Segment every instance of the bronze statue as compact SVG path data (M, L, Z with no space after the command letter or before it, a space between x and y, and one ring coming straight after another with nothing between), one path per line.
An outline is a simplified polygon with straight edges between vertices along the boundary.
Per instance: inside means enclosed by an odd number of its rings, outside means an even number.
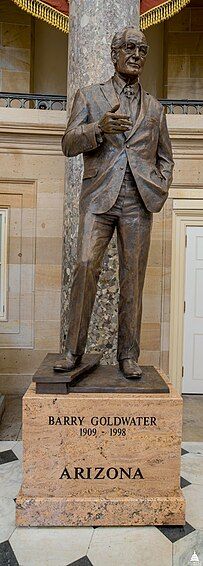
M69 371L79 365L85 349L90 319L94 303L103 257L116 227L118 243L120 292L118 315L118 351L117 355L120 368L126 378L139 378L142 372L138 364L142 305L142 295L150 241L153 212L160 211L166 199L172 178L173 163L171 146L163 106L153 97L144 91L139 82L139 78L145 62L148 50L146 36L132 27L128 27L115 34L111 47L111 55L116 73L105 83L92 85L77 91L68 125L62 141L63 152L67 156L74 156L83 153L84 163L84 171L80 202L80 219L79 224L77 262L74 273L70 303L70 318L65 362L57 368Z

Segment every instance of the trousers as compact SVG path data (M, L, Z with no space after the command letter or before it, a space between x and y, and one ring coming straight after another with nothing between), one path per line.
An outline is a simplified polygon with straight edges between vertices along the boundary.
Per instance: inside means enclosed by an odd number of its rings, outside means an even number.
M142 310L142 295L148 256L153 215L146 208L142 200L133 177L129 169L127 168L118 197L114 205L108 212L101 214L94 214L90 211L80 214L77 248L77 263L74 271L70 302L69 328L66 343L66 348L76 355L83 355L86 345L90 320L96 294L98 281L102 265L104 254L116 228L117 232L117 241L119 261L119 282L120 290L118 310L118 338L117 359L133 358L138 361L140 350L140 333Z

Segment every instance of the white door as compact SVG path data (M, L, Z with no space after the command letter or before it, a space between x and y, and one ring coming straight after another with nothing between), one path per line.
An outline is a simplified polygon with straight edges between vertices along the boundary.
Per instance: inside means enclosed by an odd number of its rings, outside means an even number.
M184 326L183 364L183 393L199 394L203 394L203 227L192 227L187 227L186 263L185 278L185 303Z

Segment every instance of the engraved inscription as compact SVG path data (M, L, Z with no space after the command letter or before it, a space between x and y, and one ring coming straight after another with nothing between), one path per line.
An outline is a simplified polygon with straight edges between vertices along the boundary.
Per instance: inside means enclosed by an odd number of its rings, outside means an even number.
M56 416L50 415L48 418L48 424L54 426L76 426L95 427L99 426L104 427L120 427L120 428L128 426L132 427L136 426L140 427L153 426L157 426L157 420L155 416L147 416L149 415L141 416L92 416L89 420L89 422L85 422L88 420L83 416Z
M62 426L73 427L81 437L96 437L99 431L102 434L107 434L111 437L125 437L128 432L128 428L141 427L139 428L152 427L157 427L157 418L154 416L145 415L141 416L131 415L121 416L117 415L103 416L92 416L88 418L80 415L65 415L59 416L49 415L48 420L48 424L51 426Z
M71 471L69 468L65 467L62 472L60 479L72 479L76 480L80 479L85 480L96 480L100 479L102 480L106 479L113 480L117 479L121 480L127 478L130 480L141 479L145 479L139 467L135 469L131 467L126 468L120 467L119 468L113 467L109 467L106 469L103 467L88 467L84 468L80 467L74 467Z

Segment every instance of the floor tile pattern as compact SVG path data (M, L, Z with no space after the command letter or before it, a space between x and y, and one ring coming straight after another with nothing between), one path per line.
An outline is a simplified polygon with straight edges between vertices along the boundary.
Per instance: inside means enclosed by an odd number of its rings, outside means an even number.
M182 456L188 453L188 451L182 448L181 450L181 454Z
M85 556L81 558L73 563L72 563L69 565L66 566L92 566L92 564L88 558L89 557Z
M6 541L0 544L0 562L1 566L18 566L19 563L18 562L13 551L9 542L10 541Z
M203 443L193 442L184 442L182 452L181 486L186 500L186 525L182 527L135 527L59 528L15 528L15 500L22 481L22 442L16 441L0 441L0 566L7 566L160 566L181 566L192 565L191 559L195 552L203 565Z
M19 460L12 450L6 450L1 452L0 453L0 465L3 464L15 461L15 460Z
M185 526L173 527L175 526L162 526L158 527L160 531L164 535L173 543L188 535L190 533L195 530L190 524L186 522Z
M181 477L180 480L180 485L183 490L184 487L188 487L186 486L191 485L191 483L187 480L185 478Z

